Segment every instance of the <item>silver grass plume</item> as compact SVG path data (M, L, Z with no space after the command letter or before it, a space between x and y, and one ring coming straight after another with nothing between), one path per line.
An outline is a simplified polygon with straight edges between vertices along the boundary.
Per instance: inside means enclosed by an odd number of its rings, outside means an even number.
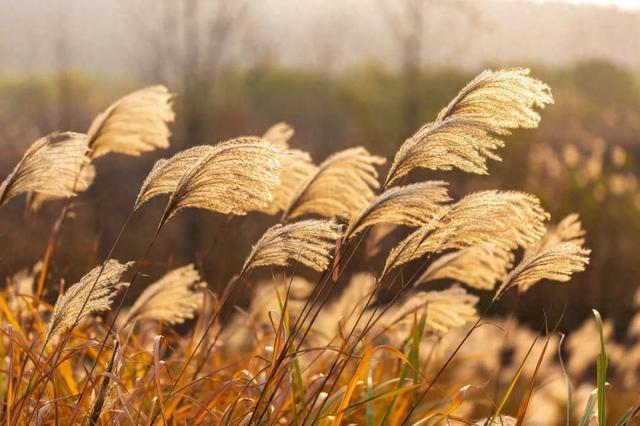
M284 170L281 176L281 183L272 189L273 200L265 207L258 210L266 214L273 215L285 210L289 205L291 201L301 187L309 178L313 174L317 171L317 166L314 165L309 154L304 151L296 149L290 149L288 142L294 134L294 129L286 123L281 122L275 124L266 131L262 136L262 140L283 148L287 154L281 157L281 163Z
M439 291L420 292L413 295L405 302L397 308L395 312L390 315L394 323L399 321L413 319L414 312L417 312L419 318L423 313L425 316L425 330L433 332L443 334L453 328L460 327L476 319L477 315L475 306L479 298L468 293L461 287L455 285L445 290Z
M79 188L87 187L90 183L83 180L85 176L79 175L80 169L89 162L87 155L87 148L84 141L85 135L71 132L53 133L38 140L29 147L20 161L0 185L0 205L4 204L13 197L23 193L36 193L51 197L74 197Z
M130 309L123 323L126 324L133 320L142 320L147 319L151 320L164 321L170 324L179 324L194 317L195 312L202 306L204 296L202 290L206 285L192 263L179 268L174 269L166 274L156 282L148 286L140 295Z
M256 267L271 266L289 266L291 261L295 261L317 271L324 271L328 266L337 240L340 236L337 223L332 220L319 220L311 219L284 225L279 224L268 229L252 249L242 268L241 274Z
M493 289L497 281L504 279L513 265L514 255L510 250L491 243L483 243L445 254L431 263L427 270L416 281L415 286L439 279L451 279L465 284L476 289L489 290Z
M93 164L86 164L80 168L80 174L74 187L73 190L77 193L86 191L93 183L96 174L96 170ZM27 201L28 209L35 212L47 201L58 199L60 197L42 193L43 192L29 192L27 196Z
M154 196L165 193L171 193L162 222L165 222L180 210L187 207L200 208L225 214L243 215L250 211L266 207L273 199L271 192L272 188L278 185L282 170L281 159L284 154L281 149L254 137L242 137L220 143L215 146L205 146L195 147L180 153L168 160L161 160L156 163L144 182L134 205L134 210Z
M582 229L576 215L570 215L555 228L551 228L541 240L535 243L531 249L527 250L524 257L502 282L495 295L494 300L498 299L502 294L512 287L517 286L520 292L524 292L541 280L546 279L554 281L565 282L569 281L573 273L584 271L589 261L590 250L582 246L584 242Z
M280 146L284 148L288 148L288 143L295 133L295 129L288 124L284 122L278 122L270 127L263 135L262 138L266 140L275 145Z
M353 217L345 234L345 238L350 238L372 225L383 223L416 227L423 225L433 219L441 210L443 204L451 200L447 192L447 182L441 181L428 181L389 189L380 195Z
M554 226L550 226L545 234L538 241L526 248L523 258L529 257L531 255L539 252L560 242L572 242L579 245L583 245L585 241L584 237L586 233L581 224L578 213L571 213Z
M113 299L119 290L130 284L121 281L123 276L134 263L130 262L122 264L112 258L103 265L98 266L82 277L80 281L68 288L65 294L58 297L48 328L48 336L54 336L73 326L76 320L80 320L89 314L108 310Z
M274 187L271 192L273 199L268 206L257 210L270 215L274 215L287 208L301 187L318 169L312 162L308 153L297 149L287 149L281 159L281 163L283 167L280 184Z
M529 69L508 69L497 71L486 70L469 83L439 114L435 121L424 126L402 144L396 155L385 182L385 187L392 184L415 168L425 168L433 170L449 170L456 168L466 172L481 174L487 174L486 159L501 160L494 150L504 145L503 141L493 135L508 135L513 128L536 128L541 118L534 108L542 108L553 101L549 87L540 81L529 77Z
M138 157L142 152L151 151L158 148L167 148L169 144L170 131L167 124L174 121L175 115L172 109L172 100L173 96L162 84L141 89L125 96L115 102L94 119L87 133L87 144L91 149L91 157L96 158L111 152L115 152Z
M364 147L354 147L336 153L327 158L307 180L298 191L283 214L283 219L291 219L308 214L315 214L326 217L338 217L348 220L351 215L368 205L375 196L374 190L379 188L378 175L374 165L382 165L386 160L381 157L371 155Z
M490 190L469 194L457 202L444 208L440 216L415 231L397 245L389 254L381 278L394 268L421 257L428 253L436 253L451 249L461 249L483 243L489 243L505 249L513 249L527 246L541 237L545 231L543 222L548 218L548 214L542 209L538 198L530 194L514 191L500 191Z

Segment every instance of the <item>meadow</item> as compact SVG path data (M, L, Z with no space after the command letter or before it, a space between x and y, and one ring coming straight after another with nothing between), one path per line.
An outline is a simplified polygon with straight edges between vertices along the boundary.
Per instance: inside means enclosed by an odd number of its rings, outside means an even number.
M40 137L24 152L0 185L0 201L5 211L24 197L27 213L15 224L47 215L45 247L31 247L33 253L11 251L31 243L26 237L2 256L22 269L8 274L0 300L2 418L8 424L541 424L632 424L640 409L638 373L640 362L640 294L623 301L629 326L622 329L594 308L590 316L573 315L571 302L548 314L538 305L534 328L511 317L495 315L539 287L560 286L579 303L594 297L570 281L590 268L592 241L583 224L583 214L591 225L603 219L581 209L591 200L634 193L635 182L625 170L633 157L624 149L590 139L586 147L567 143L561 152L537 144L528 157L536 171L521 189L486 189L492 179L466 184L461 175L488 175L521 165L509 163L514 131L535 134L549 107L568 100L524 68L485 71L459 85L456 94L431 111L428 122L395 133L409 133L388 158L375 154L380 145L346 146L317 160L298 146L294 126L280 121L257 132L209 144L182 147L173 155L157 160L140 181L129 175L111 180L111 191L131 195L126 211L112 211L116 203L100 202L101 215L121 218L104 250L86 250L105 241L73 230L83 219L83 201L110 156L129 156L133 162L171 147L176 95L160 84L136 90L103 107L82 133L63 131ZM581 188L590 198L576 198L563 215L550 216L539 193L563 191L558 182ZM248 246L230 241L258 216L270 225ZM191 224L206 215L216 216L218 227L204 235L197 226L174 227L185 216ZM171 247L181 250L193 239L200 242L188 263L172 258ZM83 258L74 263L62 241L86 247ZM161 243L163 262L150 262ZM605 161L608 168L605 189L601 186ZM68 261L77 271L56 266ZM569 320L571 333L560 332ZM625 284L626 295L636 291Z

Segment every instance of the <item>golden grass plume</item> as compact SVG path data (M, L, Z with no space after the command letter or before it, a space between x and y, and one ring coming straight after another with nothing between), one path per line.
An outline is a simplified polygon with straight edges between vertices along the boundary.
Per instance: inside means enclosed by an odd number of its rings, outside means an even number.
M128 283L122 281L123 276L133 264L133 262L121 263L111 258L104 265L100 265L94 268L77 283L68 288L65 294L58 297L49 323L48 336L54 336L73 326L76 320L80 320L89 314L108 310L113 299L120 289L127 287Z
M199 208L226 214L243 215L250 211L266 208L273 199L271 190L279 184L282 171L281 161L283 150L256 137L241 137L220 143L214 146L199 146L184 151L167 160L159 160L155 165L143 183L133 209L138 209L141 205L156 195L171 193L165 212L163 221L167 220L183 208Z
M385 181L385 187L396 182L415 168L425 168L435 170L449 170L456 168L466 172L481 174L487 174L486 158L497 160L501 159L494 151L505 144L493 135L508 135L511 128L537 128L540 118L534 107L542 108L553 101L549 86L530 77L528 69L508 69L497 71L486 70L464 87L448 106L441 111L435 121L420 128L415 134L405 141L398 151Z
M267 230L257 243L253 247L242 268L241 274L256 267L271 266L289 266L291 261L296 261L316 271L323 271L328 267L336 241L340 236L337 223L333 220L311 219L284 225L276 225Z
M418 319L423 313L425 316L425 330L437 333L445 333L453 328L460 327L476 319L477 315L475 306L479 298L468 293L459 286L455 285L450 288L439 291L419 292L412 295L390 315L393 323L405 320L409 321L413 321L413 314L417 311Z
M96 158L111 152L115 152L138 157L142 152L151 151L158 148L167 148L169 144L170 131L167 124L174 121L175 115L172 108L172 100L173 96L162 84L141 89L120 98L94 119L87 133L87 144L91 149L91 157Z
M513 265L514 255L510 250L491 243L483 243L445 254L430 264L428 268L416 282L415 286L439 279L451 279L465 284L476 289L489 290L493 289L497 281L504 279Z
M275 145L280 146L284 148L288 148L288 144L289 140L293 137L295 133L295 129L287 123L283 122L278 122L270 127L261 137L266 140Z
M337 217L348 220L351 215L365 207L375 196L374 190L379 188L378 175L375 166L384 164L385 158L371 155L364 147L354 147L336 153L327 158L307 180L298 191L289 204L283 215L283 219L291 219L308 214L314 214L326 217Z
M353 217L345 234L345 238L351 238L368 227L377 224L384 223L414 227L420 226L430 221L440 212L443 204L451 200L448 195L446 181L428 181L389 189L380 195Z
M87 155L87 148L84 142L85 135L71 132L52 133L36 141L29 147L13 170L0 185L0 206L12 198L23 193L35 193L53 197L70 197L75 196L77 191L88 186L90 182L82 181L86 177L79 174L81 168L89 162Z
M136 300L129 310L123 323L127 324L133 320L150 320L163 321L169 324L179 324L194 317L196 310L202 306L204 297L202 289L206 287L206 283L201 278L199 273L192 264L184 266L174 269L146 288Z
M440 216L412 233L395 247L388 255L381 278L391 270L410 261L421 257L428 253L437 253L449 249L461 249L483 243L489 243L507 249L527 246L541 237L545 231L543 222L548 218L548 214L543 210L537 197L523 192L487 190L470 194L446 208Z
M502 282L495 295L494 300L498 299L504 292L516 285L521 293L527 290L542 279L563 282L569 281L573 273L583 271L589 262L590 250L583 247L584 239L584 233L576 215L569 215L556 227L551 228L540 240L533 244L531 249L527 250L523 258Z

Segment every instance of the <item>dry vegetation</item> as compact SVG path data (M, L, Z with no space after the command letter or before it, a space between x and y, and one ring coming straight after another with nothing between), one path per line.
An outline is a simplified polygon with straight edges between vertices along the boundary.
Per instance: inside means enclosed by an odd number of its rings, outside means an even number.
M500 160L496 150L504 145L501 137L518 128L535 128L540 120L539 110L554 101L549 88L522 69L483 72L463 89L436 117L401 145L382 184L377 169L386 161L359 146L338 152L316 166L308 154L288 145L294 133L290 126L278 123L260 137L241 137L216 144L190 148L155 164L144 181L120 234L126 233L131 216L153 197L168 195L166 207L146 250L138 259L111 259L118 237L104 262L66 289L63 281L54 307L41 298L45 286L56 286L46 275L73 198L92 184L95 159L111 152L133 155L169 146L172 97L164 87L149 87L123 97L96 118L85 135L70 133L51 134L35 142L0 187L0 199L4 203L24 192L34 207L52 198L66 198L42 261L8 279L1 297L1 415L7 425L32 423L177 424L508 424L605 424L607 417L625 422L639 410L632 391L638 386L639 345L630 350L610 341L612 326L597 315L563 345L552 323L535 333L509 320L488 320L493 303L514 286L522 293L541 280L565 282L588 265L589 255L579 218L575 213L552 225L538 198L525 192L485 190L452 201L445 181L406 183L415 168L488 174L487 159ZM125 307L125 295L140 283L149 251L169 220L187 207L235 217L256 211L280 218L247 253L245 264L218 295L210 291L193 264L173 269L142 290L130 307ZM351 271L351 257L377 250L384 226L408 228L407 238L396 243L383 265L370 264L372 272ZM244 309L229 309L235 292L250 293L252 302ZM629 332L631 339L639 339L640 315ZM484 292L488 301L480 310L477 303ZM271 280L260 279L260 269L270 272ZM616 383L615 389L606 389L606 379Z

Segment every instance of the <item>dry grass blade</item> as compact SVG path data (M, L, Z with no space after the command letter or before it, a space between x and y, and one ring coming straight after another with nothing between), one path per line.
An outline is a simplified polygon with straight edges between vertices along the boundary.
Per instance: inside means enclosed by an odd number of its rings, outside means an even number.
M19 194L31 192L53 197L73 197L79 188L86 187L91 183L83 181L83 176L78 177L79 170L90 161L87 156L87 148L84 142L85 135L71 132L53 133L38 140L27 150L18 164L0 186L0 206Z
M300 150L291 149L286 151L287 155L283 155L281 161L284 170L281 176L281 183L272 189L273 201L266 207L258 210L264 213L272 215L276 214L280 211L284 211L289 205L301 187L318 169L312 162L308 153Z
M295 133L295 129L287 123L283 122L278 122L270 127L263 135L262 138L266 140L275 145L280 146L284 148L288 148L288 143Z
M325 160L308 179L293 198L283 215L283 219L290 219L307 214L315 214L326 217L339 217L347 220L356 212L367 206L375 196L374 190L379 188L378 175L374 165L384 164L385 158L371 155L364 147L355 147L334 154Z
M316 271L324 271L328 266L336 241L340 235L338 231L338 224L332 220L306 220L286 225L276 225L269 229L265 233L253 247L251 252L244 264L241 273L257 267L268 266L289 266L292 259Z
M202 306L204 296L202 290L206 285L192 263L185 266L170 271L157 281L146 288L137 299L128 312L123 324L126 324L133 320L140 320L147 319L151 320L164 321L170 324L179 324L193 317L195 312Z
M453 328L462 326L477 319L477 313L475 307L479 297L467 293L462 287L454 286L448 289L440 291L420 292L413 295L404 303L399 307L395 313L391 315L392 322L396 322L404 319L409 320L413 320L413 313L417 311L422 311L426 316L426 330L438 333L445 333Z
M541 116L534 110L553 102L549 87L545 84L530 77L528 69L511 69L494 72L489 70L483 72L465 87L438 116L435 121L422 127L401 146L388 173L385 186L392 184L415 168L425 168L435 170L449 170L456 168L470 173L487 174L486 158L500 160L494 151L504 143L493 135L507 135L512 128L532 128L538 125Z
M163 223L183 208L200 208L225 214L243 215L250 211L266 208L273 199L271 190L279 184L282 170L281 161L284 154L281 149L254 137L244 137L222 142L215 146L203 146L192 148L176 155L170 159L158 161L143 183L134 207L136 209L155 195L172 192L165 211Z
M170 133L167 123L174 121L175 115L172 109L172 101L173 95L163 86L159 85L145 88L128 94L111 105L94 119L87 133L87 144L91 149L91 157L96 158L111 152L116 152L133 156L137 156L144 152L160 148L168 148Z
M435 260L417 281L415 286L439 279L450 279L461 282L471 287L484 290L490 290L494 288L496 282L505 278L514 262L514 255L510 250L490 243L484 243L446 254Z
M121 288L128 286L127 282L122 282L122 277L134 262L129 262L122 264L115 260L109 259L104 266L100 265L94 268L77 283L71 286L64 295L58 298L49 324L48 335L54 336L73 326L75 322L92 313L108 310L113 299Z
M539 199L532 195L514 191L497 191L493 190L473 193L466 196L456 203L445 208L442 214L401 241L389 254L381 278L393 269L412 260L419 258L428 253L435 253L450 249L461 249L480 244L492 244L505 249L513 249L527 246L541 237L545 230L543 222L549 216L541 207Z
M353 217L345 234L345 238L350 238L372 225L383 223L416 227L423 225L431 220L440 212L442 205L450 200L447 191L447 183L443 181L429 181L400 187L392 188L386 191L375 199L366 207Z

